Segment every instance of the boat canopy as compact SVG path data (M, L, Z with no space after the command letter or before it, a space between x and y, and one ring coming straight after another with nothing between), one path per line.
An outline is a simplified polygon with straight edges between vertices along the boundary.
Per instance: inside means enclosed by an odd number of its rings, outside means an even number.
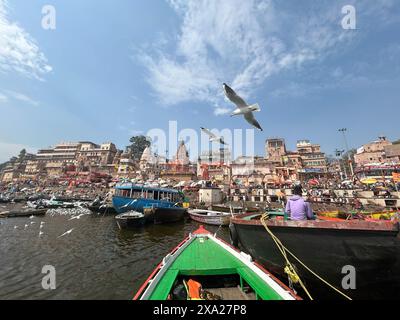
M131 184L125 184L123 185L117 185L115 188L115 189L120 190L129 190L134 189L132 190L149 191L155 191L173 193L182 193L178 190L167 188L161 188L148 186Z

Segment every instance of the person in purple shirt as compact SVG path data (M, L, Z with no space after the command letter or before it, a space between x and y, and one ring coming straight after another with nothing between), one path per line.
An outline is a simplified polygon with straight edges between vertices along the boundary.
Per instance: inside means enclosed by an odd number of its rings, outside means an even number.
M314 220L315 218L310 204L303 199L302 194L303 193L301 185L296 185L293 190L293 195L288 201L286 207L286 212L289 214L290 220Z

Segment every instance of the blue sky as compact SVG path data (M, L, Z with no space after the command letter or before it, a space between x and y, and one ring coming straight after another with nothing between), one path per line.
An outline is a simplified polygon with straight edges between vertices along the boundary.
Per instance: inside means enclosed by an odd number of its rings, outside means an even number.
M108 1L48 0L44 1L0 0L0 163L24 147L32 151L63 141L91 140L98 143L112 141L121 149L127 144L130 136L156 128L167 129L169 120L178 120L178 129L204 127L219 129L248 129L249 125L240 117L228 117L234 106L223 98L222 82L227 82L250 103L259 103L263 111L255 114L265 131L256 133L255 153L264 155L264 140L269 137L284 137L290 149L294 149L297 140L307 138L322 145L322 150L332 155L334 148L344 148L338 129L347 126L350 146L357 147L384 134L390 139L400 139L399 121L400 117L400 4L397 0L323 1L319 0L287 1L259 0L196 0ZM341 25L342 7L350 4L356 8L357 30L344 30ZM41 25L43 5L53 5L56 10L56 30L44 30Z

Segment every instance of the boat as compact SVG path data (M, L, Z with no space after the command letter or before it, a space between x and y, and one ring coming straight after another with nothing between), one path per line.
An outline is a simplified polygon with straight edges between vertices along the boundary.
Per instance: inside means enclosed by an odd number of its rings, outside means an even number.
M398 211L383 211L379 212L357 211L346 212L338 211L329 211L327 212L319 212L318 215L320 217L346 219L356 218L361 219L386 220L390 220L395 218L399 213Z
M211 205L211 210L216 211L228 213L234 212L232 213L243 213L247 211L242 207L240 206L231 206L225 205L219 204L221 205L219 205L215 204Z
M181 207L176 206L167 208L161 207L152 207L144 208L144 212L146 220L146 222L151 222L155 224L173 223L174 222L182 221L187 212L187 209Z
M187 211L191 219L201 223L203 223L211 225L216 225L220 226L221 225L225 226L229 225L231 216L233 216L229 213L216 211L206 210L196 209L192 209Z
M391 299L397 295L400 290L400 251L399 223L390 221L341 220L336 218L325 218L325 220L294 221L286 220L282 217L268 220L266 224L270 231L295 255L307 266L317 274L337 288L342 288L343 272L344 266L353 266L356 271L356 289L345 293L354 299ZM248 213L231 218L230 233L232 244L241 248L282 280L287 278L284 272L285 260L260 219L261 215ZM341 297L304 268L299 262L291 259L303 281L310 290L311 295L321 299L336 299Z
M44 203L44 204L46 207L47 208L57 209L58 208L74 208L75 206L73 203L69 202L65 202L60 200L56 200L56 198L54 197L49 200L45 200Z
M102 204L100 205L89 205L88 208L90 211L95 213L102 214L115 214L117 213L115 209L112 205L108 204Z
M117 224L120 229L128 229L134 227L138 227L143 226L146 222L146 220L144 214L136 211L129 211L124 213L120 214L115 217Z
M48 210L46 209L36 209L26 208L22 208L22 209L6 211L0 213L0 218L20 217L43 216L44 216Z
M300 298L281 282L247 255L235 249L200 226L198 230L192 233L167 255L151 274L134 296L134 300L257 300L295 300Z
M216 211L231 213L232 212L236 214L250 212L260 212L260 208L256 207L248 207L236 206L232 206L221 204L214 204L212 205L211 206L211 210Z
M113 206L118 214L133 210L144 213L144 208L152 207L165 208L176 207L178 203L183 202L184 198L183 194L179 191L174 189L156 188L148 187L141 185L137 185L131 183L127 184L123 184L115 186L115 193L112 199Z

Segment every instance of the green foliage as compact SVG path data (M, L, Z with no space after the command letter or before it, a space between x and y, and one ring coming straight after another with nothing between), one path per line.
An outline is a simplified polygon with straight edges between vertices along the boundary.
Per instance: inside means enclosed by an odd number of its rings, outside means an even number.
M138 136L135 136L131 138L130 139L131 145L127 147L130 151L134 160L140 160L144 150L151 145L151 144L150 140L146 137L142 135Z

